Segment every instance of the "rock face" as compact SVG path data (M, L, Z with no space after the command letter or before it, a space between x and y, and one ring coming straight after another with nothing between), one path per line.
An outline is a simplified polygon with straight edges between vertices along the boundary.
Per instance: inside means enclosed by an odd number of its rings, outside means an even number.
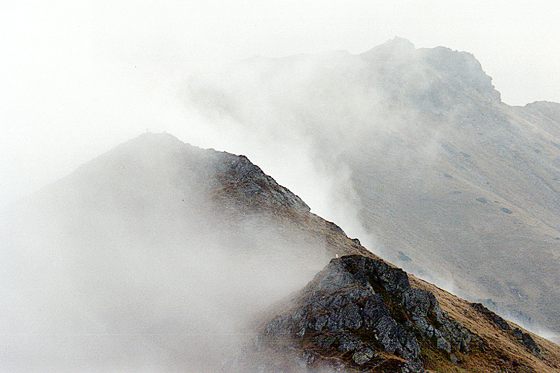
M276 346L278 341L287 338L302 350L306 365L312 369L330 365L329 360L336 356L338 365L342 362L349 369L371 369L408 372L423 372L425 355L428 351L450 361L457 361L457 356L467 353L473 345L478 347L482 344L479 339L442 311L434 295L427 291L411 287L407 274L400 269L393 267L382 261L358 255L353 255L335 259L308 284L294 300L288 311L279 314L264 326L259 344Z
M472 306L474 309L481 313L486 317L493 323L503 330L509 330L511 329L509 325L506 320L491 311L482 304L480 303L473 303Z
M269 208L282 208L293 209L297 212L305 213L310 211L310 207L296 195L286 188L280 185L271 177L265 174L262 170L243 155L239 156L224 152L220 154L220 161L215 163L216 170L215 177L219 181L220 187L228 191L228 199L235 201L241 201L245 203L249 202L250 207L265 206Z
M529 333L497 315L479 303L471 303L457 298L436 287L418 279L372 255L348 255L334 259L300 291L287 300L274 305L257 327L258 333L254 340L237 359L227 364L225 371L272 372L478 372L560 372L560 347Z
M473 303L472 307L489 319L493 323L498 326L501 330L506 331L510 333L525 347L532 353L537 356L541 355L541 350L530 334L523 331L518 327L512 328L506 320L491 311L483 305L479 303Z

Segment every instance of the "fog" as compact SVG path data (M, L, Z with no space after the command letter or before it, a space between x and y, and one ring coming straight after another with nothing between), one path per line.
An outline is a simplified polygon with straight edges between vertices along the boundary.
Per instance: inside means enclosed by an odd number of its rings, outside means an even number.
M366 75L367 66L357 55L398 35L411 39L417 47L445 46L474 53L508 104L522 105L535 100L560 101L560 57L554 36L560 34L558 7L553 1L521 2L382 2L351 1L318 2L241 1L231 5L222 2L78 1L0 3L0 39L2 43L0 106L0 206L5 206L2 221L1 277L3 298L0 310L3 366L12 371L144 371L165 370L216 371L251 337L252 323L267 306L300 288L329 260L323 242L303 237L258 217L247 217L230 226L212 209L205 188L193 182L207 179L188 176L184 184L162 185L157 182L177 172L178 165L155 162L149 148L128 180L98 159L92 175L81 175L42 189L116 145L146 131L166 131L191 144L244 154L309 204L312 211L340 225L349 234L380 255L396 255L381 244L363 220L356 182L352 167L364 149L387 153L386 167L413 164L419 156L426 165L438 157L440 127L413 107L383 107L386 90L368 89L362 78L375 87L386 83L378 76ZM423 276L461 295L448 270ZM421 64L411 73L419 91L432 87ZM392 153L394 132L411 148L410 154ZM175 201L187 199L189 206L179 208ZM322 86L324 73L335 78ZM414 126L420 120L433 126ZM423 178L420 170L411 180Z
M185 109L183 103L177 100L177 92L183 88L185 80L195 72L258 55L273 57L334 50L346 50L354 53L363 52L395 36L407 37L420 47L445 46L474 53L494 80L505 101L512 104L523 104L536 100L560 101L557 52L555 36L558 32L559 9L553 1L453 2L438 1L422 2L406 1L380 2L360 1L332 1L328 5L318 1L241 1L225 4L215 1L168 1L163 4L147 1L57 1L46 3L39 1L1 1L0 6L0 39L3 45L0 72L1 79L0 138L0 205L5 205L63 176L85 161L145 130L168 130L189 143L244 153L242 144L231 140L227 134L206 132L204 122ZM257 159L266 168L266 159Z
M409 182L419 182L424 176L425 166L435 168L441 147L440 130L445 120L433 118L439 116L451 122L456 114L452 104L457 97L445 97L450 92L434 79L431 53L422 54L407 40L396 38L364 55L336 52L298 55L275 59L255 57L230 66L217 73L194 76L188 81L183 100L207 119L206 130L227 131L232 144L243 143L243 148L280 180L284 180L320 215L339 224L353 237L357 237L371 250L386 257L395 249L386 252L363 222L364 201L355 188L374 187L384 181L377 178L386 176L370 172L378 168L406 172ZM448 71L451 86L457 83L457 76L476 82L482 72L476 65L470 70L471 56L466 62L454 56L457 64ZM479 84L485 89L492 90L490 83L485 81ZM393 198L385 192L384 198ZM443 52L452 56L452 51Z
M223 154L189 147L166 135L147 135L95 160L21 204L2 220L2 300L0 304L2 351L2 371L168 371L213 372L227 369L227 363L240 354L244 345L252 342L256 324L271 305L304 286L330 259L324 241L263 213L241 213L234 199L217 203L213 196L220 184L221 170L232 160Z
M489 234L482 233L474 220L493 213L478 210L477 196L481 193L504 194L513 185L520 190L514 199L534 210L539 204L533 199L537 187L533 184L523 187L522 176L503 175L503 170L510 167L508 157L479 146L487 140L499 151L511 141L510 128L516 128L494 107L507 113L512 109L503 103L490 78L472 55L443 48L418 50L408 41L398 38L363 54L343 52L303 54L281 58L250 58L217 73L196 76L189 80L184 99L208 119L209 127L228 131L234 139L243 138L245 150L266 165L279 180L284 180L308 202L317 213L340 224L350 236L357 237L372 251L413 273L459 296L474 301L508 298L507 291L490 289L480 278L490 278L491 285L503 283L518 289L529 289L530 278L513 278L517 268L535 268L531 261L551 261L549 256L536 250L518 257L509 249L522 245L523 228L513 228L494 214L486 216ZM539 324L545 318L538 311L523 309L519 297L491 308L548 337L555 334ZM540 303L549 299L551 289L540 285L538 292L528 293ZM553 268L544 270L538 280L556 276L557 272ZM491 134L481 140L472 136L483 131ZM461 181L450 186L445 180L455 178ZM528 140L516 134L515 143ZM546 321L553 325L556 319L553 315ZM540 172L536 164L530 170ZM374 232L384 235L380 241ZM551 170L542 172L548 178ZM509 245L505 237L513 238ZM484 269L481 262L490 264ZM526 224L521 220L512 224Z

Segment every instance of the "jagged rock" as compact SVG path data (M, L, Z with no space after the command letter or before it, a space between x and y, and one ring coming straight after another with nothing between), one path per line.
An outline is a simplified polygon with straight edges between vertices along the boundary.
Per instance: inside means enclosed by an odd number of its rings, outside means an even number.
M305 350L302 357L305 364L305 366L312 365L316 358L317 357L315 353L311 351Z
M375 351L384 352L406 360L399 368L401 372L411 371L415 372L424 371L421 352L422 346L440 351L445 358L450 359L453 352L467 352L471 343L476 337L442 311L435 296L428 291L412 288L405 272L382 261L359 255L352 255L334 259L297 295L288 311L281 313L266 324L262 333L271 341L291 335L296 348L300 345L312 346L317 353L327 356L337 354L349 365L366 366L376 356Z
M453 364L458 364L459 362L459 361L456 355L452 353L451 355L450 353L450 359Z
M215 176L219 183L221 188L228 191L228 196L237 197L233 200L249 202L253 206L266 206L290 208L300 212L309 212L310 208L301 198L294 194L286 188L276 183L274 179L263 172L258 166L254 164L246 157L242 155L238 156L227 153L217 153L221 156L218 162L215 162Z
M476 310L481 313L501 329L506 331L511 329L509 325L506 320L491 311L482 304L480 303L474 303L470 305Z
M534 340L529 334L524 332L518 328L513 329L513 335L530 351L535 355L539 355L541 351L539 347Z
M339 345L337 349L341 352L345 352L354 351L359 350L357 349L364 345L363 344L359 338L353 335L349 334L342 334L338 340Z
M538 356L541 352L540 348L531 336L527 333L518 328L512 329L507 321L502 318L490 310L480 303L474 303L470 305L476 310L482 314L489 320L496 325L502 330L506 332L510 332L514 337L532 353Z

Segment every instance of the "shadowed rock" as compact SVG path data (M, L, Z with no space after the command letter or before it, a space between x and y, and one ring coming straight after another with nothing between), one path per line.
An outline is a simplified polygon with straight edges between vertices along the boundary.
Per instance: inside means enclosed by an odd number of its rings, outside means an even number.
M428 349L450 361L458 361L452 353L467 353L471 345L479 342L476 337L442 311L434 295L428 291L412 288L405 272L382 261L358 255L352 255L332 260L295 298L287 311L272 318L262 329L263 346L273 345L277 348L278 338L288 338L293 348L315 352L315 358L308 365L312 368L319 367L334 356L350 368L371 369L379 365L390 364L395 371L407 372L411 371L418 372L424 371L422 351Z
M511 333L517 340L521 344L525 347L532 353L537 356L540 355L541 351L539 347L531 336L527 333L518 328L513 329L506 320L501 317L490 310L480 303L474 303L470 305L476 310L483 315L494 324L498 326L502 330Z

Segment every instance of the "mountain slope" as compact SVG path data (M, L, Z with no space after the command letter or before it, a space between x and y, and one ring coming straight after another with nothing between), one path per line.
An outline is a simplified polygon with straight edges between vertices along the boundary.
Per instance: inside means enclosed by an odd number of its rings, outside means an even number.
M213 120L242 134L252 134L259 143L250 150L272 170L279 169L294 190L307 191L298 176L303 173L319 175L328 198L325 206L319 199L313 208L329 212L329 217L354 230L383 257L422 277L533 326L543 326L560 333L560 275L559 268L560 210L559 188L560 172L560 120L558 104L540 102L521 107L512 107L505 104L478 62L471 54L443 48L416 48L405 39L395 39L362 54L355 55L343 52L295 56L277 59L256 58L239 64L214 80L206 77L193 80L190 86L190 101ZM290 153L306 160L287 169L282 161L291 162ZM303 195L310 202L316 191ZM262 148L262 143L279 145Z
M414 277L374 256L355 239L350 239L338 226L311 213L305 203L243 156L192 147L167 134L144 134L102 155L3 215L1 266L3 296L0 305L0 341L2 345L2 368L11 371L240 371L268 369L278 364L299 372L315 368L323 358L342 369L373 368L373 356L392 371L398 367L439 369L445 371L486 367L523 371L557 371L560 353L557 346L518 328L478 305L471 304ZM317 316L328 315L327 329L317 329L315 337L364 339L355 346L371 348L338 352L331 344L298 345L301 335L293 315L316 326ZM356 305L372 304L368 319ZM300 352L313 359L301 365ZM320 309L308 311L314 304L321 304ZM302 341L309 343L307 328ZM286 305L290 294L299 294ZM326 268L313 277L327 263Z
M276 305L269 318L260 328L261 332L255 342L239 360L235 369L246 371L356 371L389 372L423 372L427 370L441 372L545 372L560 371L560 348L547 340L532 335L498 316L479 303L468 303L431 285L409 276L403 271L375 258L357 255L332 260L307 286L282 305Z
M0 254L0 272L3 294L0 304L0 340L2 347L1 368L11 371L173 371L187 369L194 372L219 370L226 358L234 354L245 335L253 333L248 326L256 313L302 286L336 253L365 253L365 249L342 234L339 227L312 214L301 199L277 183L245 157L190 146L167 134L144 134L87 163L70 175L46 188L1 215L0 234L3 244Z

